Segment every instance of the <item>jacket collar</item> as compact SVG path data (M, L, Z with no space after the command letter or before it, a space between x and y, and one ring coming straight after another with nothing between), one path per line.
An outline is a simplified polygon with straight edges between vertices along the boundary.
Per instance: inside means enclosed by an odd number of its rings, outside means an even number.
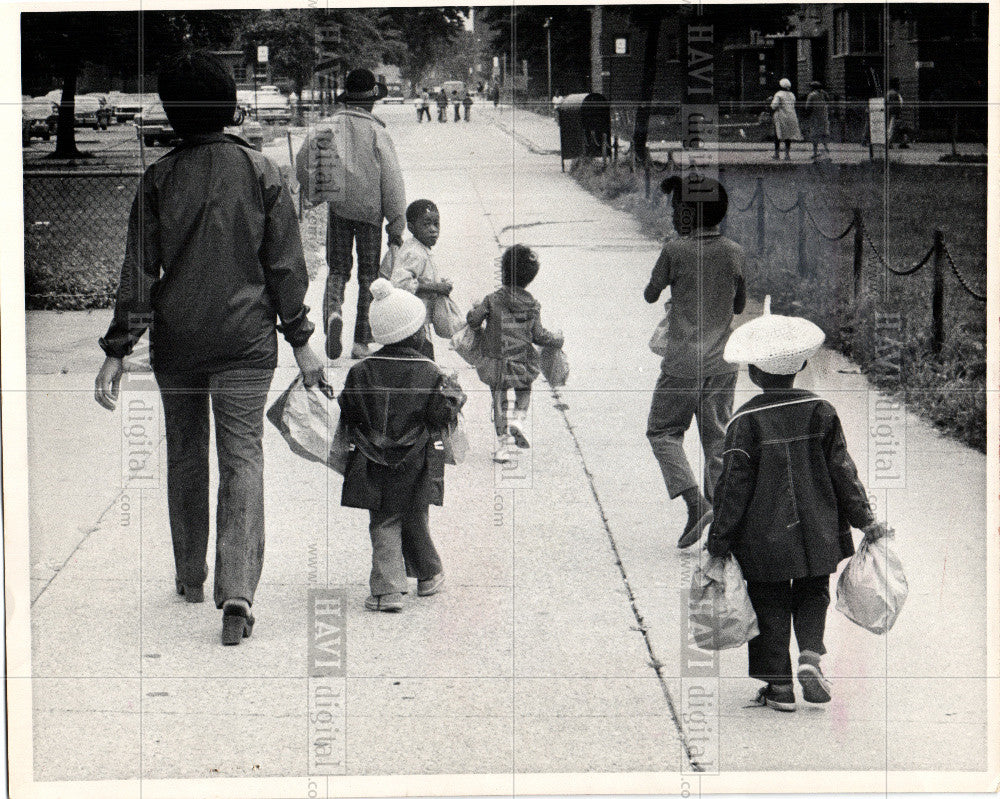
M384 128L386 127L385 122L373 114L368 112L363 109L357 107L341 105L336 108L334 115L342 114L356 117L372 121L378 124Z
M412 348L398 342L386 345L372 354L373 358L381 355L399 358L410 358L426 360L426 355Z

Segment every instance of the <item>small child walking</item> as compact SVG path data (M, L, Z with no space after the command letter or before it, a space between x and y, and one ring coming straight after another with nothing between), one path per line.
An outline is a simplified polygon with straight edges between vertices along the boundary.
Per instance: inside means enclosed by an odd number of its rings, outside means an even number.
M511 461L513 447L527 448L531 445L524 432L524 423L530 403L532 384L540 372L539 355L534 345L561 347L564 341L563 335L545 330L540 319L541 304L525 289L537 275L540 267L537 256L527 245L515 244L504 252L501 259L502 287L485 298L466 315L469 328L478 329L486 323L481 345L482 364L476 368L479 378L491 388L496 436L494 460L501 463ZM508 426L509 390L514 391L515 411Z
M444 457L440 432L454 424L465 398L457 384L421 353L425 316L424 304L414 295L395 288L382 277L373 282L370 321L374 341L385 346L350 368L339 400L342 421L352 445L345 471L341 505L369 510L372 564L366 610L398 613L403 607L402 595L408 591L407 577L417 577L417 596L424 597L437 593L445 582L441 559L429 534L429 505L443 505Z
M446 279L439 280L431 252L440 235L440 215L437 207L431 200L419 199L408 205L406 212L407 225L412 237L404 242L395 255L391 279L393 285L414 294L423 301L426 309L425 340L421 351L429 358L434 359L432 319L433 308L438 296L451 294L452 282Z
M714 517L706 543L710 554L721 558L733 554L743 573L761 633L749 642L749 675L765 683L754 701L781 711L796 710L789 637L793 628L799 651L797 676L806 702L822 704L831 700L831 685L820 668L831 577L842 560L854 554L851 527L863 530L867 539L876 540L892 532L876 521L853 461L835 408L827 401L806 390L794 388L795 376L821 347L825 334L807 319L770 314L770 297L765 300L764 315L734 330L724 351L727 362L749 365L749 378L764 391L747 402L733 415L726 434L723 471L715 492Z
M668 285L671 291L667 343L649 414L646 434L660 467L670 499L683 497L689 516L676 546L686 548L698 541L711 519L712 490L722 470L722 446L734 399L736 368L722 359L734 314L742 313L746 299L744 276L745 253L741 246L720 233L719 227L728 210L728 197L724 186L714 179L690 173L686 177L672 176L661 184L662 191L672 195L673 223L679 237L665 243L643 294L647 303L655 303ZM683 449L683 439L695 417L704 455L704 494L700 489Z

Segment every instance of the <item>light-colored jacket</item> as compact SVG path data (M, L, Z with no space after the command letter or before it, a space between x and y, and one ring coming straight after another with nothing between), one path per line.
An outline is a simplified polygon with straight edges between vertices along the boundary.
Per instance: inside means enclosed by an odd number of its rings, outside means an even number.
M432 259L431 250L415 238L409 238L398 250L395 254L391 279L393 285L418 296L423 300L427 311L427 327L431 324L434 304L437 294L420 290L423 284L438 281L436 267Z
M403 179L394 147L383 122L370 113L355 107L338 107L329 121L320 126L316 133L325 128L335 128L342 137L338 150L343 161L344 188L340 200L329 202L329 213L341 218L380 226L384 217L387 221L386 229L390 235L401 236L405 228L405 193ZM313 137L312 133L306 140L296 158L297 179L304 190L309 184L309 151Z
M779 90L774 96L770 105L772 111L776 138L781 141L790 140L801 140L802 137L795 109L796 98L792 92L787 90Z

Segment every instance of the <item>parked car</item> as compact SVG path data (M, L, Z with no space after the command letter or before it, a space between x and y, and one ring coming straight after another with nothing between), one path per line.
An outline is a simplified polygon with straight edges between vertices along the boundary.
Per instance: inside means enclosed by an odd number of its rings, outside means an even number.
M178 138L168 119L161 103L155 102L147 105L134 117L133 122L136 127L137 137L142 140L146 147L151 147L160 144L167 145Z
M157 102L157 96L155 93L131 94L112 93L114 101L115 113L118 122L132 121L136 115L140 113L144 107Z
M82 95L75 98L74 118L76 127L90 127L96 130L109 128L109 113L101 104L100 100L96 97L87 95Z
M25 143L36 136L48 141L55 132L57 123L57 116L51 102L43 97L30 99L23 102L22 106L23 128Z

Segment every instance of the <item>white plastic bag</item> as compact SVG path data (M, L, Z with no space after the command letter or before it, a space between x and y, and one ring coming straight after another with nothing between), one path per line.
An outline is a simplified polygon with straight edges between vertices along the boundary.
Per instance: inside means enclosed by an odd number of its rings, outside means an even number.
M340 407L334 396L332 388L324 382L312 387L306 387L300 373L289 387L267 411L267 417L278 429L294 453L308 460L323 463L343 475L348 445L345 432L340 422Z
M667 352L668 336L671 303L669 301L664 304L665 315L654 330L649 342L649 348L653 353L661 358L665 356Z
M740 647L759 634L757 619L747 591L740 567L732 555L722 559L704 554L692 576L689 598L689 625L695 643L700 649L717 650Z
M901 562L895 550L891 534L872 542L863 539L854 556L848 562L838 579L836 609L860 626L881 636L893 627L908 594L908 586Z

